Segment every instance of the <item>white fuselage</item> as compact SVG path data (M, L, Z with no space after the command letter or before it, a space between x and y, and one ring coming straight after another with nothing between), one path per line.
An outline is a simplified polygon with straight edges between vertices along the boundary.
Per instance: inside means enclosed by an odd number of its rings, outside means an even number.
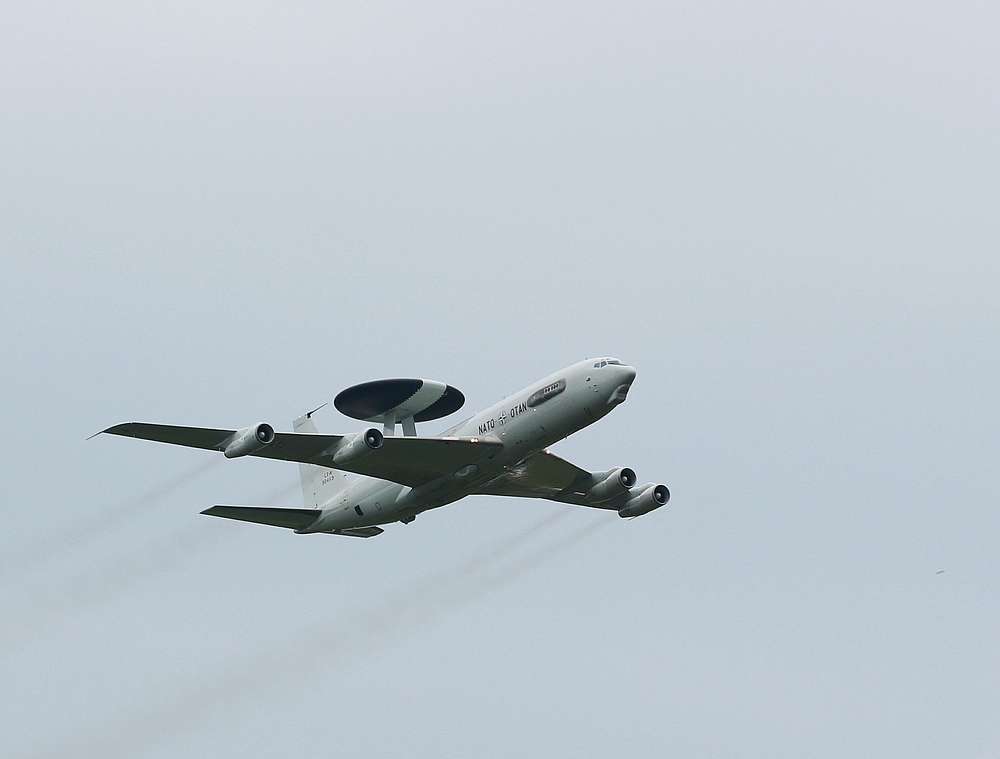
M415 489L393 482L364 476L352 482L332 501L323 506L320 518L305 531L317 532L373 526L411 519L420 512L445 505L475 492L533 454L600 419L622 402L635 376L634 369L613 359L591 359L572 365L533 384L444 432L445 437L494 437L504 444L503 450L492 456L483 458Z

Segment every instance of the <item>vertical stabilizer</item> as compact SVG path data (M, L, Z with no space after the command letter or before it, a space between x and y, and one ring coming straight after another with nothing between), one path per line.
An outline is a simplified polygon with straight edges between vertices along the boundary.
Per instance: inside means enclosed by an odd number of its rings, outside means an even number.
M327 505L346 489L348 483L346 474L337 470L308 464L299 464L304 504L307 509L321 508ZM306 433L319 433L311 412L293 420L293 428L295 432Z

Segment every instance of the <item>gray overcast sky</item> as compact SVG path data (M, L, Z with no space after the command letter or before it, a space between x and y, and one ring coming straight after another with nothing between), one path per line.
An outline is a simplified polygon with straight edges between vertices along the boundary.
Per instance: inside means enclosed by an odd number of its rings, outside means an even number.
M13 757L396 756L1000 757L998 370L1000 366L1000 45L995 3L261 3L74 4L12 1L0 5L0 471L4 499L0 548L0 754ZM625 465L673 490L669 506L635 521L530 500L469 498L367 541L311 536L199 516L211 503L299 504L295 466L259 460L217 462L207 453L89 434L125 419L236 427L265 419L280 428L352 383L387 376L430 376L461 388L469 414L569 363L600 353L619 356L639 370L627 404L554 450L588 469ZM359 425L326 408L317 417L322 431L351 431Z

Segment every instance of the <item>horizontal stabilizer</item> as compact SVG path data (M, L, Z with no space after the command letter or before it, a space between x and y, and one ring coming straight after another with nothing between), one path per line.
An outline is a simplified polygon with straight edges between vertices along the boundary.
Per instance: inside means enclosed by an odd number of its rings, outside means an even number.
M373 537L384 532L384 529L374 526L367 527L332 530L329 534L350 536L364 538Z
M322 512L318 509L220 505L216 505L200 513L208 515L292 529L301 530L312 524ZM370 527L340 529L332 530L329 534L366 538L381 534L385 530L371 525Z
M304 528L315 522L322 512L317 509L216 505L200 513L208 515L249 522L264 524L297 530Z

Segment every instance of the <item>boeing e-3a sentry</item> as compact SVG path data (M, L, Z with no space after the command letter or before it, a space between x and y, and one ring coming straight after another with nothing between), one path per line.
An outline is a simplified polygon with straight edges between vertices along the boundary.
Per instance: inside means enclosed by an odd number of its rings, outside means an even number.
M236 430L130 422L112 426L102 432L223 452L227 458L250 456L299 462L305 508L215 505L202 514L289 528L300 534L319 533L371 537L384 532L380 525L411 522L423 511L443 506L472 494L529 497L616 511L622 518L641 516L667 503L671 495L665 485L651 483L636 487L636 474L626 466L590 473L547 451L549 446L602 418L625 400L637 372L613 357L581 361L545 378L434 437L417 436L415 423L435 420L457 411L464 403L464 394L446 383L421 379L384 379L348 387L334 399L335 407L349 417L382 425L351 434L320 434L310 412L293 421L293 432L276 432L270 424L260 423ZM349 481L347 472L362 476ZM398 423L404 435L394 435Z

